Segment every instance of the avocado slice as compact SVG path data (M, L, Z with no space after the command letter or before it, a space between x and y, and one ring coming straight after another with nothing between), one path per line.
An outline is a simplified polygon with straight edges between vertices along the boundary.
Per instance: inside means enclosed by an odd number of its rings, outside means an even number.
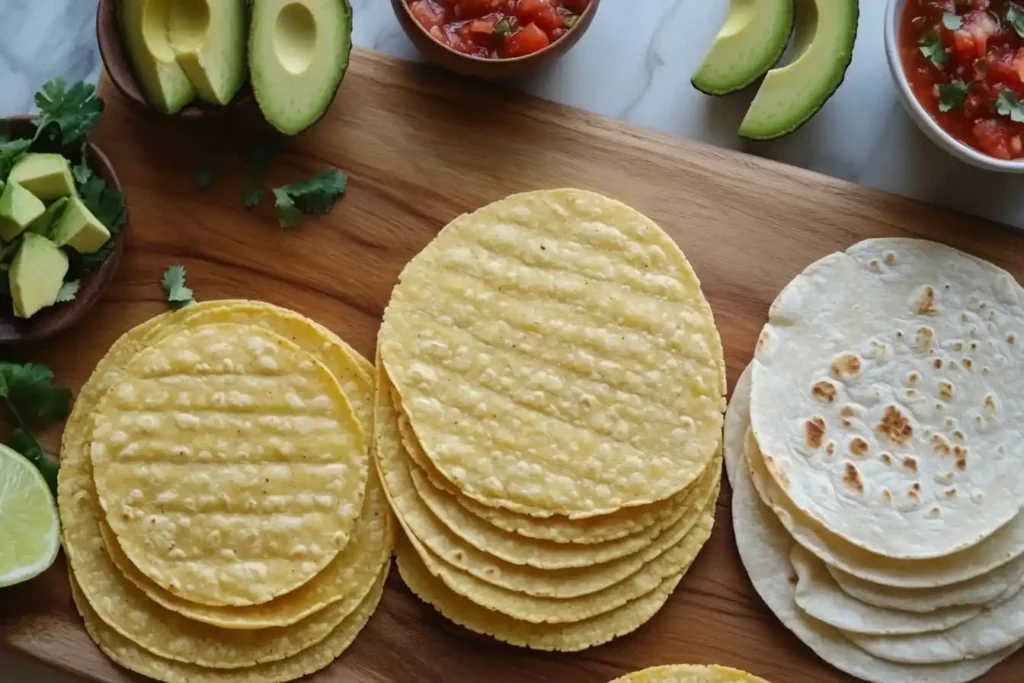
M347 68L351 49L352 11L348 0L253 0L249 47L249 66L253 88L263 115L270 124L283 133L295 134L311 126L323 116L333 100Z
M725 23L717 35L703 61L691 78L693 86L710 95L721 95L743 89L762 76L779 60L787 45L793 24L793 0L731 0Z
M22 237L21 245L8 273L15 315L22 318L29 318L40 310L55 303L69 267L68 257L58 246L43 236L33 233L27 233Z
M15 181L9 181L0 196L0 239L9 242L18 237L28 226L45 212L45 206L42 201Z
M792 132L809 120L827 101L841 84L851 62L858 28L859 9L857 0L797 0L794 39L793 60L785 66L771 70L765 77L740 127L739 134L746 138L763 140L777 138Z
M178 63L168 38L167 26L171 5L181 0L118 0L118 17L124 44L131 60L139 84L147 100L157 110L167 114L175 113L194 99L196 92L184 71Z
M99 250L110 238L109 230L95 217L79 197L71 197L68 202L60 218L50 232L49 237L59 246L68 246L82 254L91 254Z
M221 0L215 3L204 0L177 0L170 6L167 28L169 41L178 62L195 89L200 99L211 104L224 105L230 102L244 83L246 75L247 5L246 0Z
M16 182L44 202L75 194L75 187L69 160L60 154L44 153L27 153L13 166L8 180Z
M61 197L49 205L44 213L29 225L28 231L48 237L51 230L57 220L61 217L68 202L68 197Z

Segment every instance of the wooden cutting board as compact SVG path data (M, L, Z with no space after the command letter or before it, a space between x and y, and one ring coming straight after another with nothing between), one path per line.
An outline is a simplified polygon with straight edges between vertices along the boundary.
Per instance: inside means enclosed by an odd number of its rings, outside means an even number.
M94 141L108 153L125 184L132 230L119 278L95 314L64 337L24 355L54 366L58 379L77 388L120 333L165 309L159 278L168 264L184 264L199 299L251 297L290 307L326 324L371 358L380 317L401 267L453 218L513 192L563 186L591 189L625 201L653 218L679 242L702 280L724 339L731 383L747 363L771 301L785 284L815 259L868 237L912 235L946 242L1024 275L1024 239L1009 228L930 207L782 165L686 141L365 52L357 52L333 110L315 128L289 142L265 182L277 186L334 165L350 173L349 193L331 215L283 232L276 226L272 209L244 210L240 192L250 182L242 154L260 126L258 118L191 125L138 115L107 88L107 112ZM769 613L755 594L741 566L732 536L729 490L722 491L713 538L665 608L640 631L602 647L575 654L545 654L509 647L456 628L410 594L393 571L381 608L347 654L312 680L352 683L604 683L627 671L670 662L719 663L746 669L777 683L852 681L819 660ZM0 643L93 681L139 681L112 665L91 643L76 617L62 561L36 581L0 592ZM982 680L990 683L1018 682L1024 658L1019 655ZM214 188L202 193L191 178L203 166L214 169ZM55 453L57 433L46 442Z

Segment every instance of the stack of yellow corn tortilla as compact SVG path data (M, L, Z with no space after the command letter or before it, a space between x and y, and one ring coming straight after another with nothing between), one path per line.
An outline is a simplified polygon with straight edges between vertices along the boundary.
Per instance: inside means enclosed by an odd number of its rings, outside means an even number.
M63 437L59 505L74 597L89 633L106 654L124 667L162 681L271 683L292 680L327 666L349 646L376 609L390 562L393 528L389 507L368 455L373 416L373 367L347 344L322 327L290 311L255 302L213 300L154 318L118 339L81 391Z
M725 424L725 451L734 491L734 523L739 551L756 589L782 622L829 663L864 680L882 683L957 683L974 679L1020 648L1024 638L1024 452L1021 447L1024 394L1024 291L1010 274L987 262L939 244L909 238L865 241L815 262L786 287L774 302L751 364L736 386Z
M411 590L454 622L512 644L547 650L578 651L635 630L660 610L710 536L721 470L721 432L724 404L724 363L719 335L695 274L676 244L653 222L625 205L586 191L556 190L515 195L455 220L405 268L385 314L379 341L375 452L386 492L405 532L396 545L399 570Z
M669 665L650 668L635 672L616 679L610 683L768 683L762 679L745 672L731 668L715 665Z

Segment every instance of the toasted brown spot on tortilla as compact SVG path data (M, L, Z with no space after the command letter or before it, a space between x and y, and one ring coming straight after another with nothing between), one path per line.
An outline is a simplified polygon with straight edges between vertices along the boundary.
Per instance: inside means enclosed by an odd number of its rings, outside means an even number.
M830 404L835 401L838 391L835 385L831 381L822 380L815 383L812 388L812 395L818 400L824 403Z
M961 456L956 459L955 464L956 469L962 471L966 471L967 465L966 456Z
M876 429L877 433L896 443L903 445L910 443L913 435L913 428L908 418L895 406L889 404L886 408L881 421Z
M954 392L954 387L952 383L947 381L939 381L937 392L940 398L945 401L950 401L954 400L955 393Z
M933 362L934 367L937 369L941 369L943 366L943 362L941 358L937 357L936 357Z
M984 409L990 414L996 412L996 402L995 395L991 394L987 394L984 400Z
M910 456L904 456L902 462L904 468L911 471L916 472L918 471L918 465L917 461L914 457Z
M947 498L955 498L957 494L957 489L954 487L944 490L944 496Z
M859 493L863 493L864 489L864 485L859 471L852 462L846 462L844 469L843 482L848 490Z
M862 366L860 358L855 354L848 352L844 352L833 359L831 366L831 370L834 376L839 377L852 377L857 375L861 372Z
M835 450L835 442L831 441L829 441L826 445L826 453L829 455L833 455Z
M868 442L862 438L858 437L854 437L849 444L849 451L855 455L860 456L867 455L870 449Z
M1007 343L1011 344L1012 346L1017 340L1017 335L1012 332L1007 335L1006 339Z
M893 456L887 452L883 452L879 455L879 459L886 465L891 465L893 462Z
M893 265L896 261L896 256L895 252L889 251L884 256L885 263L888 265Z
M920 350L926 351L932 348L935 335L933 328L926 326L922 326L917 329L915 336L915 347Z
M965 440L966 436L962 431L958 430L954 430L952 433L953 438L957 441L962 443Z
M912 385L916 385L919 380L920 380L920 376L918 372L913 371L908 374L908 379L907 377L908 384Z
M882 490L882 497L885 502L891 503L893 499L892 493L887 489Z
M926 284L923 288L916 302L915 310L917 314L924 315L935 315L938 311L936 304L936 293L934 288Z
M949 455L951 451L950 443L945 437L936 433L931 435L930 441L936 454L941 455Z
M963 363L966 369L971 369L973 365L973 361L974 360L969 357L965 357L963 360Z
M822 446L826 432L826 425L823 418L819 417L815 417L806 421L805 426L805 432L807 445L812 448L816 449Z

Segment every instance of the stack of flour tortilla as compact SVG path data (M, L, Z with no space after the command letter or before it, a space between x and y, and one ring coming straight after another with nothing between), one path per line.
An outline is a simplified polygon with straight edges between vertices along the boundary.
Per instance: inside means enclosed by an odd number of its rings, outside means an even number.
M865 241L815 262L785 288L773 305L752 362L736 386L725 424L726 461L734 490L734 525L741 557L759 594L780 620L822 658L856 677L881 683L949 683L973 680L1019 649L1024 638L1024 521L1021 510L1024 469L1024 290L1010 274L985 261L935 243L905 238Z
M683 253L655 223L623 204L589 192L556 190L515 195L454 220L405 268L385 314L379 342L375 454L388 497L404 531L395 546L399 571L412 591L454 622L512 644L545 650L573 651L597 645L640 628L665 604L710 536L721 476L725 362L711 310Z

